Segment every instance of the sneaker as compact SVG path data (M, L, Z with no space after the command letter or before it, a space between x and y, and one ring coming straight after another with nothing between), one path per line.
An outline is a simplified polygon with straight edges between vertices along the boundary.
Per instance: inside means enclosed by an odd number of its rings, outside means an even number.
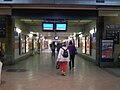
M66 76L66 74L61 74L62 76Z
M62 72L61 74L62 76L66 76L65 72Z
M66 76L65 72L63 75L64 76Z

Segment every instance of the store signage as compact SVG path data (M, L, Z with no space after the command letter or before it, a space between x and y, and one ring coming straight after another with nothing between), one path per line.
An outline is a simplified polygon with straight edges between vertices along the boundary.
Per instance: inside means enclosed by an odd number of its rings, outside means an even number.
M106 30L120 30L120 24L109 24L107 25L106 26Z
M92 54L90 52L91 47L90 49L90 35L89 35L87 36L86 37L86 54L88 55Z
M115 30L106 30L106 39L110 40L114 40L114 44L119 44L119 31Z
M119 36L120 28L120 24L107 24L106 27L106 39L113 40L114 40L114 44L119 44Z

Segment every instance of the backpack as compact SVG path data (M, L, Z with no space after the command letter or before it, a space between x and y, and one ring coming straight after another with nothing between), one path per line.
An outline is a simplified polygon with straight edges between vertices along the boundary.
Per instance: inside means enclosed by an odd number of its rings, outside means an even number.
M65 59L66 58L68 57L68 53L67 49L61 48L64 50L62 55Z

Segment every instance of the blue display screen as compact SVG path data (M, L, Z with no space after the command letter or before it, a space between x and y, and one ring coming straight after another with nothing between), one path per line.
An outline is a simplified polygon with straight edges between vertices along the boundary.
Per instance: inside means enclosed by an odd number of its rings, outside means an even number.
M56 30L67 30L67 24L65 23L56 23Z
M53 30L53 23L43 23L43 30Z

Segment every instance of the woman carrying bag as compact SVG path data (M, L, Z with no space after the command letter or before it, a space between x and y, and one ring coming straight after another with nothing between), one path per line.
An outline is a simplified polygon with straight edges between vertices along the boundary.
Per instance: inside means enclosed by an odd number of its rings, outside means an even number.
M66 42L63 42L62 44L62 48L60 48L57 59L57 62L59 62L60 66L61 75L64 76L66 75L66 68L67 64L70 60L70 56L69 51L66 46Z

